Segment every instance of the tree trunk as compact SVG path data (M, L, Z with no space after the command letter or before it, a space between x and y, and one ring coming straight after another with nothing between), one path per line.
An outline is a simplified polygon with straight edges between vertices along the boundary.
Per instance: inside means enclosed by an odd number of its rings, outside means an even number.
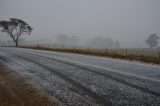
M18 40L16 40L15 43L16 45L14 46L18 47Z

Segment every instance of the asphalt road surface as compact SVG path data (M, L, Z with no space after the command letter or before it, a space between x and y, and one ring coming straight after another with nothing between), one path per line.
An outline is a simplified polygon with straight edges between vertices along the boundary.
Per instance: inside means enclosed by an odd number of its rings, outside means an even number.
M75 54L44 51L27 49L17 48L10 48L0 47L0 61L12 69L17 72L22 76L30 83L40 89L46 92L47 95L54 97L61 101L66 105L73 106L111 106L109 105L118 106L160 106L160 66L156 65L139 63L140 62L131 62L123 60L119 60L92 56L87 56Z

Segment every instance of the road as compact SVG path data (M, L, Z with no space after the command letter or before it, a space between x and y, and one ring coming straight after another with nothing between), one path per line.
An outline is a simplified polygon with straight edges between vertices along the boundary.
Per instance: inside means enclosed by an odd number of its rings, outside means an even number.
M74 106L87 106L91 105L100 106L111 106L109 105L118 106L158 106L160 103L160 66L156 65L139 63L140 62L131 62L123 60L119 60L107 58L81 55L68 53L51 52L47 51L35 50L19 48L10 48L0 47L0 61L7 65L16 72L17 72L22 76L30 83L40 89L44 90L46 93L48 95L56 98L63 102L65 105Z

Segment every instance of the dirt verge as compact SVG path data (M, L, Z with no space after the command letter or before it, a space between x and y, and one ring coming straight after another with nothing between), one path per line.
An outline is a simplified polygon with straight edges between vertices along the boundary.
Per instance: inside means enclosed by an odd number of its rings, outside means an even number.
M48 97L38 90L27 83L26 83L24 79L16 73L8 68L2 64L0 62L0 106L60 106L64 105L57 100L52 99Z

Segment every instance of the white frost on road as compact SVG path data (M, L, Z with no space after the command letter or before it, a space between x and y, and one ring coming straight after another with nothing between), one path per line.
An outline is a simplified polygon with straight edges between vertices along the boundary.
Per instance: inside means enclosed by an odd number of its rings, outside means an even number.
M101 58L90 56L86 56L74 54L67 53L49 52L37 50L24 49L16 48L0 48L0 60L20 74L30 83L38 88L43 90L50 96L56 97L67 105L73 106L77 106L99 105L126 105L130 106L147 105L151 105L158 106L160 103L160 67L158 66L150 65L139 63L125 62L108 59Z

